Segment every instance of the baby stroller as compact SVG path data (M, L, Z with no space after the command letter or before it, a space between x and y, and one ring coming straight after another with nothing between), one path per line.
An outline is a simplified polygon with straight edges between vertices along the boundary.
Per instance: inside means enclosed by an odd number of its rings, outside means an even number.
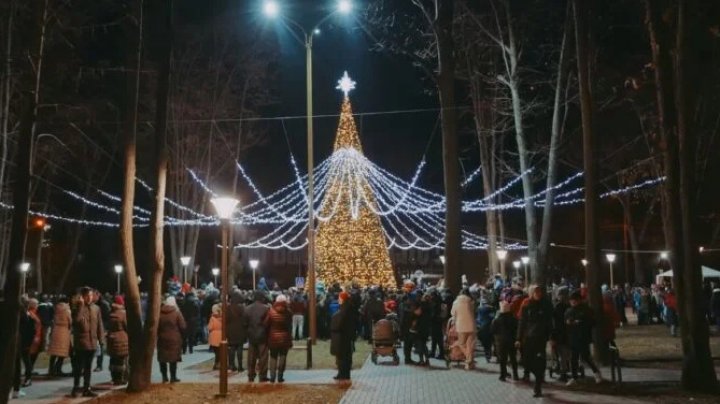
M389 314L386 318L378 321L373 325L372 336L372 341L373 347L371 355L372 362L377 365L378 356L383 357L391 356L393 359L393 365L398 366L400 361L396 349L399 334L397 324Z
M448 322L446 329L445 348L445 353L446 365L449 369L451 362L459 363L465 361L465 355L464 351L462 347L456 346L458 339L458 334L455 327L454 320L451 318Z

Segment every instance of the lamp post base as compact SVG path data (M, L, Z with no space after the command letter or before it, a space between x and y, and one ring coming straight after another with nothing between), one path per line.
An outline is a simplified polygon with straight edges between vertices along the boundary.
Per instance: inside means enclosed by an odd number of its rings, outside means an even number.
M227 397L228 381L228 348L227 341L221 341L219 348L220 361L219 384L219 396L223 397Z

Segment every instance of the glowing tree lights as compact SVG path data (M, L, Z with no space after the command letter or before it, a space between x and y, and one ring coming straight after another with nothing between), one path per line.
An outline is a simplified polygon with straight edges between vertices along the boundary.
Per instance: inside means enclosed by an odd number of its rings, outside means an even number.
M318 226L316 241L316 265L318 277L324 281L326 285L337 283L357 282L360 286L373 285L395 286L396 282L388 251L387 241L380 218L370 207L376 205L371 187L367 177L368 171L356 165L353 171L355 175L346 175L334 178L328 185L318 217L328 217L328 221L321 221ZM362 149L347 93L355 86L346 72L338 87L345 93L334 148L336 153L348 149L361 154Z

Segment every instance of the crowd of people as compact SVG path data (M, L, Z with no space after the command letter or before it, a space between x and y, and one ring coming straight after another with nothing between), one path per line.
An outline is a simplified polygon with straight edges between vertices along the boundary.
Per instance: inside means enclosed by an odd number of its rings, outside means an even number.
M478 343L488 364L496 356L502 381L534 378L534 394L540 397L550 351L551 362L561 381L572 384L579 378L580 360L591 370L598 384L602 377L590 354L594 326L598 327L604 344L614 345L615 329L627 323L626 306L637 313L638 324L665 323L676 336L678 323L676 298L671 288L654 285L650 287L615 286L602 288L603 316L597 320L587 303L587 289L581 284L577 287L563 281L550 287L523 287L520 280L511 283L497 276L484 285L466 285L456 297L442 285L424 286L407 281L398 290L335 284L326 289L320 284L317 290L317 329L319 338L330 340L330 353L335 356L338 371L335 380L350 380L355 342L360 337L372 343L373 327L380 322L392 322L406 365L429 366L430 359L457 360L446 356L457 350L467 370L474 369ZM283 382L288 352L296 341L307 336L308 300L304 291L293 288L284 290L277 286L251 291L234 288L229 291L227 313L223 316L219 290L211 284L196 289L171 279L160 309L157 342L157 358L163 382L179 383L177 369L183 355L193 352L197 345L206 343L215 354L214 369L219 367L222 322L227 321L226 333L229 369L234 372L247 372L248 382ZM127 383L129 343L123 295L107 295L85 286L73 296L25 297L25 308L20 323L18 355L13 397L22 396L21 388L32 385L35 362L40 352L45 350L49 358L48 377L73 377L71 396L95 397L91 387L92 370L102 371L106 355L113 384L120 385ZM720 325L720 289L712 285L708 297L708 317ZM142 322L147 314L147 296L142 295ZM63 372L66 359L70 360L72 373Z

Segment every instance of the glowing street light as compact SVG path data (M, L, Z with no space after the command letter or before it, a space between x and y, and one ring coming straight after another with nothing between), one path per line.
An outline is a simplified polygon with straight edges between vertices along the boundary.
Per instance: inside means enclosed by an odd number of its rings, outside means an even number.
M30 263L26 262L22 262L20 265L20 270L23 276L22 278L21 291L21 295L23 295L26 293L26 289L27 275L29 271L30 267Z
M614 263L616 259L616 255L612 253L608 253L607 255L606 253L606 258L609 263L610 269L610 289L612 289L614 285L614 281L613 264Z
M583 267L587 267L588 261L587 259L581 259L581 263Z
M250 261L249 259L249 264L252 270L253 278L253 290L257 289L256 288L256 271L259 265L259 260L257 259L251 259Z
M217 281L217 277L220 273L220 269L218 268L212 268L211 272L214 277L215 286L217 287L218 285Z
M219 395L223 397L227 396L228 372L228 357L227 350L228 346L227 335L227 318L228 288L229 283L228 278L228 270L229 236L230 220L239 202L237 199L229 197L218 197L211 199L211 201L221 222L222 234L221 278L222 281L221 298L222 321L221 326L221 340L219 349L220 361L219 388Z
M182 281L183 284L187 282L188 278L187 273L187 268L192 258L189 256L184 256L180 258L181 265L183 266Z
M116 274L117 280L117 290L116 294L119 295L121 291L121 275L123 271L123 266L118 264L114 266L114 270Z
M662 251L659 256L661 260L668 260L669 256L669 253L666 251Z
M517 260L514 260L512 264L516 272L516 277L519 277L519 269L521 265L521 261Z
M528 271L528 266L530 259L528 256L523 256L522 258L521 256L521 261L524 267L524 282L527 286L529 284Z
M501 263L501 273L503 278L507 277L506 276L505 265L505 259L507 258L507 254L508 254L507 250L502 249L498 249L497 251L496 249L496 255L498 259Z
M278 15L280 9L278 4L277 3L277 2L270 0L266 0L263 6L263 11L265 15L272 18Z
M353 5L351 1L349 0L340 0L337 5L337 9L340 13L344 14L348 14L352 11Z

